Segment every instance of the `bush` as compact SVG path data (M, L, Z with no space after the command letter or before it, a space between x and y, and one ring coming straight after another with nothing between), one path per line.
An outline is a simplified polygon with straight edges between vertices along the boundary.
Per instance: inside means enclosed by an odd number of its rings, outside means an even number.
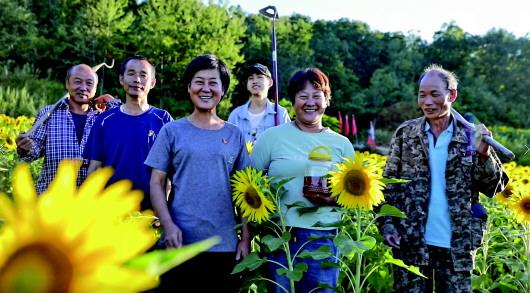
M515 160L518 165L530 166L530 152L529 148L530 136L530 129L521 129L505 126L495 126L490 129L494 135L495 139L512 151L516 156Z

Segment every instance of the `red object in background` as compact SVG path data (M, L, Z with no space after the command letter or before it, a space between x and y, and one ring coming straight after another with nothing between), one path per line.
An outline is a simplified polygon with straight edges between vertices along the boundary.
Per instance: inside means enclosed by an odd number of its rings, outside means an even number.
M105 111L107 107L106 103L113 100L114 99L111 95L107 94L103 95L102 95L96 98L94 98L94 105L97 110L101 111Z
M346 136L347 137L350 133L350 128L348 114L345 114L344 133L343 131L344 136Z
M375 140L375 129L373 121L370 121L370 127L368 131L368 135L367 144L370 146L371 150L375 150L377 146Z
M351 134L353 135L357 135L358 130L357 129L355 118L354 114L352 114L351 117Z
M339 133L342 133L343 124L342 115L340 111L338 111L338 117L339 129Z

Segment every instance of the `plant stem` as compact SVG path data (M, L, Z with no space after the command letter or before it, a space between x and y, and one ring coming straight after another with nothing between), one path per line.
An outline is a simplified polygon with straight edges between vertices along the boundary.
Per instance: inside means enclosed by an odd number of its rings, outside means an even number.
M360 287L361 270L362 256L362 252L357 252L356 255L356 270L355 275L354 292L356 293L360 293L361 288ZM362 229L360 218L360 213L359 209L356 209L355 214L356 212L356 241L360 241L361 237L361 227Z

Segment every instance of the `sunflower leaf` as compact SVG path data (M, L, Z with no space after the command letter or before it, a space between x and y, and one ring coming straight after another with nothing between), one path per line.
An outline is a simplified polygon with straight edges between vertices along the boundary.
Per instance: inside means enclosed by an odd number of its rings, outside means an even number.
M380 180L382 183L387 184L404 183L412 181L410 180L404 179L392 178L388 178L382 177Z
M388 204L384 204L381 208L379 212L376 216L377 217L390 216L400 218L406 218L406 214L401 211L397 208L393 206Z
M335 262L329 261L323 261L322 263L321 261L320 268L326 269L324 268L340 268L341 266L340 264Z
M164 250L156 250L139 256L127 262L127 266L136 269L144 271L151 275L158 276L181 264L187 260L208 249L220 242L220 237L213 237L208 239L179 248Z
M303 208L312 207L310 206L306 203L302 201L297 201L291 204L286 204L286 207L289 209L295 207L299 208Z
M277 270L278 275L283 275L290 279L294 281L300 281L303 275L303 273L307 271L308 267L306 263L298 263L292 272L284 268L277 269Z
M387 259L386 258L385 263L390 263L405 269L415 274L424 278L426 278L426 276L421 273L418 267L409 265L406 265L403 261L399 259L395 259L391 256L389 255L385 255Z
M312 225L312 227L324 228L324 227L328 228L331 227L336 228L341 227L348 226L348 223L346 223L343 221L338 221L330 223L326 223L319 221Z
M334 256L330 249L329 245L325 245L321 246L316 250L311 251L305 250L297 256L300 258L305 259L310 258L316 260L322 260L327 258L331 258Z
M283 233L282 236L283 241L288 242L291 240L291 233L288 231L287 231Z
M275 237L271 235L267 235L262 238L262 241L268 251L269 252L273 252L277 250L281 247L284 242L284 240L280 238Z
M268 258L260 258L258 254L255 252L253 252L248 255L239 263L235 266L231 274L236 274L248 269L248 270L252 271L258 268L265 263L266 263L267 259Z
M315 207L306 207L298 208L297 210L299 214L299 215L303 215L303 214L316 212L319 208L318 206L313 206Z
M339 251L341 255L345 256L350 259L352 259L355 254L353 241L349 236L344 233L341 233L337 235L333 241L335 246L336 246Z

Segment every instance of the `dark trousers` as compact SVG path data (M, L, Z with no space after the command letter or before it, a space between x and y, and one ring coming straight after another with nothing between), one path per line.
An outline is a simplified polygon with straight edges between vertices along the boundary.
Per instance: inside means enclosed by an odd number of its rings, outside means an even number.
M471 275L469 271L455 271L451 255L450 249L432 246L428 246L429 258L429 264L424 266L420 266L420 270L428 279L418 276L413 273L401 268L394 266L394 292L413 292L417 293L430 292L442 293L449 292L471 292ZM395 251L394 257L399 258L399 252Z
M195 292L193 293L211 292L230 293L239 292L239 287L240 283L238 275L232 275L231 273L236 264L235 257L235 253L229 252L204 252L173 269L161 276L161 282L156 292Z

